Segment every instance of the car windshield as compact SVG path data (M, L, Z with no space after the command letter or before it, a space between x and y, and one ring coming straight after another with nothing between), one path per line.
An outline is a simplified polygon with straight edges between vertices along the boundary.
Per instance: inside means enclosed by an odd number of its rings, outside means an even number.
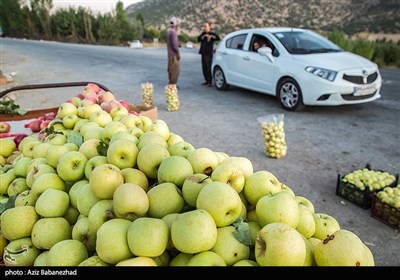
M286 32L277 32L273 33L276 38L281 42L290 54L304 54L321 53L340 52L344 50L341 48L322 36L312 32L296 31L290 31Z

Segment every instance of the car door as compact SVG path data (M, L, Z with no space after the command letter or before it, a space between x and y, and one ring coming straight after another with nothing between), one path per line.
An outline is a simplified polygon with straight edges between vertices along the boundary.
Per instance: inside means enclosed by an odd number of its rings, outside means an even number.
M224 63L224 72L228 83L234 85L239 85L242 83L241 62L242 53L244 53L244 49L245 41L248 33L241 33L243 34L238 34L226 40L226 44L222 54Z
M258 53L257 51L253 50L253 44L256 39L260 42L264 42L273 49L275 48L272 42L268 38L265 34L262 34L254 32L256 33L249 34L247 39L245 49L241 55L240 60L241 82L245 88L247 88L265 93L274 93L274 83L276 72L276 63L272 61L267 57Z

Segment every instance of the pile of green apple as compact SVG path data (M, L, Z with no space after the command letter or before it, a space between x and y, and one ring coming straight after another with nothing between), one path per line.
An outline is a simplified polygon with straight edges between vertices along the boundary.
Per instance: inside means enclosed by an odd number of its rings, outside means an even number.
M400 209L400 184L399 184L395 187L386 187L382 190L377 193L377 196L380 200L381 201L390 205L397 209Z
M348 266L374 266L374 258L370 250L355 233L340 227L338 220L326 213L316 212L311 201L299 195L267 170L254 171L251 161L245 157L231 155L204 147L195 147L178 134L171 132L166 122L160 119L152 120L145 116L132 114L118 106L108 113L97 103L91 104L82 100L77 106L70 102L61 103L56 117L49 125L49 134L42 138L35 134L25 137L17 147L2 146L0 150L3 156L13 160L3 166L0 177L1 211L0 253L5 266Z
M380 190L392 184L396 181L396 177L389 173L384 171L374 170L367 168L361 168L363 169L358 169L351 172L343 176L342 181L350 183L360 190L365 190L368 186L370 191L375 191Z
M142 95L141 93L142 102L145 106L150 107L153 105L153 98L154 88L152 83L147 82L142 84L141 85Z
M261 123L262 128L262 132L264 139L264 150L267 156L274 158L280 158L285 156L287 152L287 147L285 139L284 124L283 120L279 121L265 121Z
M180 103L179 98L177 86L174 84L169 84L164 88L167 104L167 110L170 111L175 111L179 110Z

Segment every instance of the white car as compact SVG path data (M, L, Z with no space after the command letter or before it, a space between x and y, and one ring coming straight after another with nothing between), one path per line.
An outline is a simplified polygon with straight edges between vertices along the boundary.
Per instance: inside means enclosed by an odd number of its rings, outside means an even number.
M191 42L187 42L185 47L188 49L192 49L193 47L193 43Z
M215 87L220 90L226 90L230 85L276 96L283 108L289 111L297 111L306 106L323 105L330 106L370 102L381 97L380 92L382 81L378 66L374 63L358 55L345 51L324 37L310 30L286 27L275 27L271 28L257 28L240 30L227 34L220 42L216 48L212 64L213 77ZM262 46L257 50L254 49L255 41Z
M141 40L133 40L130 44L130 48L143 48L143 44L139 41Z

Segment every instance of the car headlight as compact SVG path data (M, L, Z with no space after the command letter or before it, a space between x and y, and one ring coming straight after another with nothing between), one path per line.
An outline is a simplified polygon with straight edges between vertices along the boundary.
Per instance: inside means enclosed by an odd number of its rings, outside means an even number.
M310 66L309 66L305 68L306 71L313 74L330 81L333 82L338 72L322 68Z

